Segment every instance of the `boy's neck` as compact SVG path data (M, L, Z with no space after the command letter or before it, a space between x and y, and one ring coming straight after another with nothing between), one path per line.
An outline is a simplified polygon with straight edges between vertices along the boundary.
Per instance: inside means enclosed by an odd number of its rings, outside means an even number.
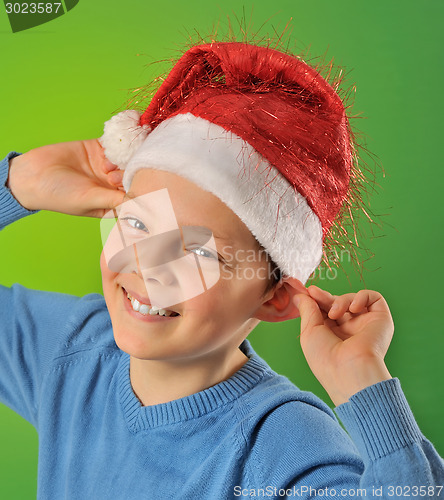
M150 406L168 402L194 394L213 386L229 378L247 362L248 358L240 349L236 349L233 353L227 354L221 359L220 354L213 357L207 357L200 363L194 360L188 363L172 361L144 360L130 356L130 378L133 391L143 406Z

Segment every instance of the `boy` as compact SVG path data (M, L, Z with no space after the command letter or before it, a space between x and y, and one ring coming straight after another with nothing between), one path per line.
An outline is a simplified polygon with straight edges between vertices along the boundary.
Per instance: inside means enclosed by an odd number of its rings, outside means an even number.
M104 298L93 293L82 298L26 290L18 285L1 290L2 345L1 399L39 428L39 495L43 498L229 498L241 496L373 496L387 498L421 491L425 496L440 497L444 475L442 460L417 427L397 380L392 378L383 361L394 329L387 304L379 293L367 290L338 297L304 283L322 258L322 245L349 191L353 155L344 108L335 92L315 71L296 58L265 48L242 44L212 44L193 47L177 63L142 116L129 111L111 119L101 140L47 146L19 156L10 153L0 167L6 186L0 195L2 225L38 209L103 217L113 208L118 219L101 256ZM301 343L310 367L327 390L355 443L342 431L330 409L314 395L300 391L286 379L274 373L253 351L245 337L261 321L284 321L301 315ZM161 258L163 253L182 242L185 260L192 256L206 289L196 294L198 279L189 279L192 267L176 266L178 258ZM283 275L277 283L268 279L268 254ZM209 229L202 241L190 228ZM256 255L248 261L241 255Z

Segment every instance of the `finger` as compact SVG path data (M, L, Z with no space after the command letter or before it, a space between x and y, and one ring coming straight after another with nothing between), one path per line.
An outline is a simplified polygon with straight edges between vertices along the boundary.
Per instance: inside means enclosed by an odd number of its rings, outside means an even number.
M93 216L98 217L103 216L105 212L118 206L123 202L124 192L117 189L111 189L103 187L96 187L91 189L89 194L90 200L94 202L94 206L90 206L89 211ZM103 215L99 215L102 213Z
M93 172L95 176L100 178L104 174L106 174L118 168L117 165L113 164L105 155L104 149L102 147L99 139L88 139L90 140L81 141L83 145L85 153L84 164L85 170L89 172Z
M300 312L301 322L301 331L308 329L313 328L317 326L324 325L324 317L315 300L307 295L303 294L297 294L294 298L295 303Z
M308 289L310 295L318 304L323 314L324 318L329 320L324 323L329 327L341 325L351 319L352 315L346 313L342 315L338 316L333 320L329 318L328 314L333 304L338 297L333 295L327 291L321 289L315 285L311 285Z
M314 285L310 285L307 289L311 297L314 298L320 307L322 309L327 312L329 311L335 299L333 295L327 291L320 288Z
M365 309L371 312L389 312L388 306L385 300L382 295L378 292L371 290L360 290L355 296L352 302L349 307L351 312L356 313L360 312Z
M353 293L337 296L333 295L327 291L321 289L315 285L311 285L308 289L310 296L316 300L321 309L328 313L329 317L339 321L348 310L348 306L356 295Z
M349 306L349 310L354 313L358 313L360 312L365 308L366 308L368 297L366 293L368 291L364 290L360 290L355 296Z
M108 172L114 171L119 169L119 167L108 160L109 159L104 158L103 163L103 171L106 173L110 173Z
M333 319L337 319L341 317L349 311L349 306L353 301L356 295L355 293L349 293L340 296L334 297L334 300L329 311L329 317Z
M299 294L294 297L295 303L299 310L301 318L301 344L304 351L308 353L314 345L312 342L316 338L315 344L322 345L324 349L329 350L333 349L335 345L341 341L324 323L324 317L315 300L309 296L304 294Z
M339 339L344 340L348 339L351 336L340 328L339 327L344 323L346 323L355 317L351 313L346 313L341 317L335 320L328 318L328 312L324 311L325 310L320 309L324 322L324 325L334 332L334 333Z
M116 185L122 185L122 181L124 172L120 170L113 170L108 173L107 178L110 183Z
M113 163L105 156L105 152L101 144L99 139L95 139L93 140L85 142L85 145L90 146L91 150L98 154L101 160L100 164L101 168L104 173L108 173L119 168L118 166Z

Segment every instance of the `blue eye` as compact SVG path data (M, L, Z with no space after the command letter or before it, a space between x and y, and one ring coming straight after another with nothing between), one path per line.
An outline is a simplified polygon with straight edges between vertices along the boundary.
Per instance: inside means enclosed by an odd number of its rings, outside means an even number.
M210 259L214 259L218 260L218 255L216 255L208 250L202 247L198 247L189 249L191 251L195 253L200 257L208 258Z
M138 219L134 217L124 217L119 220L124 221L126 221L126 225L127 224L134 229L146 232L149 232L146 226Z

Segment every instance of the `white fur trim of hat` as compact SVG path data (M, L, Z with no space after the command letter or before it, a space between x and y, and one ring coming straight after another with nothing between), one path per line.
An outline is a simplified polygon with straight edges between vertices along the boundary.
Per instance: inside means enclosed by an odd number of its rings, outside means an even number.
M143 167L170 172L181 176L216 196L223 202L240 218L278 266L284 275L296 278L305 283L322 260L322 224L303 196L287 181L283 175L245 141L235 134L213 123L189 113L176 115L163 121L151 132L144 130L145 137L141 140L142 132L136 133L135 138L123 139L121 134L106 126L101 142L110 161L125 169L123 180L124 189L128 191L135 173ZM122 151L129 143L131 151Z

